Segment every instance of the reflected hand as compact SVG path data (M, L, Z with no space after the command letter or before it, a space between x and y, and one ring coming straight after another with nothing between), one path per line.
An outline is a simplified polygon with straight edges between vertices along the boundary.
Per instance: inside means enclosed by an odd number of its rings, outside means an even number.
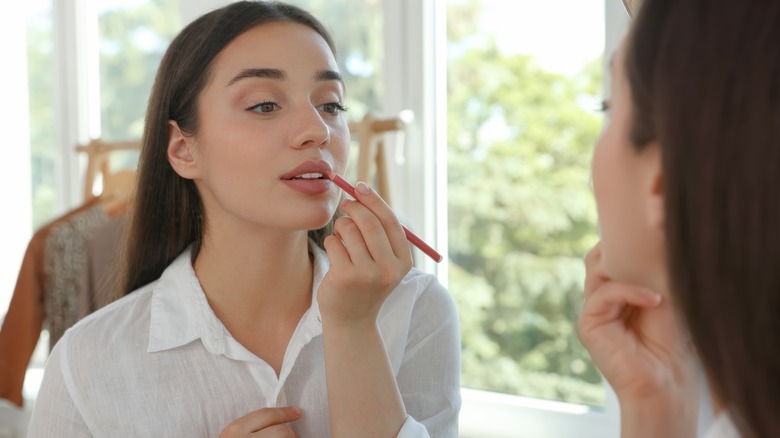
M303 414L299 408L293 407L282 407L278 408L263 408L249 413L237 419L225 427L218 438L256 437L259 438L297 438L298 436L286 423L298 420Z
M584 302L577 328L580 339L595 363L615 391L623 406L628 409L632 403L644 403L660 400L695 401L697 381L694 357L684 331L680 328L670 300L655 292L628 284L615 282L606 276L601 269L601 247L598 243L585 258L586 273Z

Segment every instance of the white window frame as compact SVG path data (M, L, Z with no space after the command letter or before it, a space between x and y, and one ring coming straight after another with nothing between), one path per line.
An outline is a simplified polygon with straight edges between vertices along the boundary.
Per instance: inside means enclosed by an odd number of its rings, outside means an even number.
M58 200L57 210L63 212L74 208L83 202L83 173L86 159L75 154L75 147L80 144L87 144L89 140L100 136L99 53L97 49L98 23L97 13L92 8L94 2L87 0L53 1L54 76L55 128L55 143L58 147L60 160L57 166L59 184L57 188Z
M0 322L5 314L16 282L23 255L32 233L32 198L28 85L27 56L27 21L20 18L20 14L6 10L0 17L0 45L7 68L0 70L0 94L3 98L3 105L0 109L0 130L3 134L3 156L0 162L0 198L4 202L5 214L0 231L0 263L3 267L0 271Z

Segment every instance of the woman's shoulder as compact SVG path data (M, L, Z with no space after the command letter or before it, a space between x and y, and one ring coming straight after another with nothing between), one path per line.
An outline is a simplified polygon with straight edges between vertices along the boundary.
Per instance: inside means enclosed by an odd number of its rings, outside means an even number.
M411 324L416 320L426 320L432 323L437 324L457 318L454 300L449 292L442 284L435 275L413 268L402 280L386 301L380 314L380 319L387 318L406 320Z
M452 296L435 275L413 268L402 280L383 305L378 318L378 322L393 368L397 373L409 354L428 354L420 351L433 352L428 346L437 344L440 351L443 344L453 345L456 350L459 343L459 325L457 312Z
M67 349L72 351L76 354L92 351L104 351L113 347L124 348L128 342L136 338L146 337L148 333L153 293L157 280L99 309L83 318L66 331L64 338L68 344Z
M397 287L394 293L399 292L413 295L415 301L423 300L428 301L432 301L441 304L454 304L451 294L449 292L439 280L437 276L421 270L417 268L412 268L402 280Z

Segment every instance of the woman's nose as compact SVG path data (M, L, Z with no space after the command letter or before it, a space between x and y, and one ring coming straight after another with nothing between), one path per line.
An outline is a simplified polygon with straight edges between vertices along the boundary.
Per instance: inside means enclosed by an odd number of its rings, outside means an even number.
M296 148L315 147L324 147L328 145L331 135L329 126L315 107L307 111L300 115L293 144Z

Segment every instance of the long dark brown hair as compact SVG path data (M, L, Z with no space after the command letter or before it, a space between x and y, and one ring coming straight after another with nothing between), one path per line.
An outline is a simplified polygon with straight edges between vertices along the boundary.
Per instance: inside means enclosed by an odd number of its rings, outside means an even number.
M780 347L776 337L780 332L780 49L780 1L644 0L627 41L626 68L634 107L631 140L640 149L655 139L661 146L663 179L665 193L667 254L672 294L716 394L721 398L744 437L768 437L780 434Z
M192 135L197 134L199 125L198 99L208 80L214 58L235 38L252 28L266 23L288 21L305 25L316 31L326 41L335 57L335 47L331 36L322 23L306 11L281 2L239 1L201 16L183 29L170 44L159 66L148 104L139 162L136 190L119 265L117 297L121 297L158 278L164 270L188 245L193 244L192 261L196 258L201 247L205 226L204 210L199 194L193 181L180 177L173 169L167 159L167 149L169 137L169 120L175 120L182 132ZM310 236L319 246L332 228L332 221L325 228L308 232Z

